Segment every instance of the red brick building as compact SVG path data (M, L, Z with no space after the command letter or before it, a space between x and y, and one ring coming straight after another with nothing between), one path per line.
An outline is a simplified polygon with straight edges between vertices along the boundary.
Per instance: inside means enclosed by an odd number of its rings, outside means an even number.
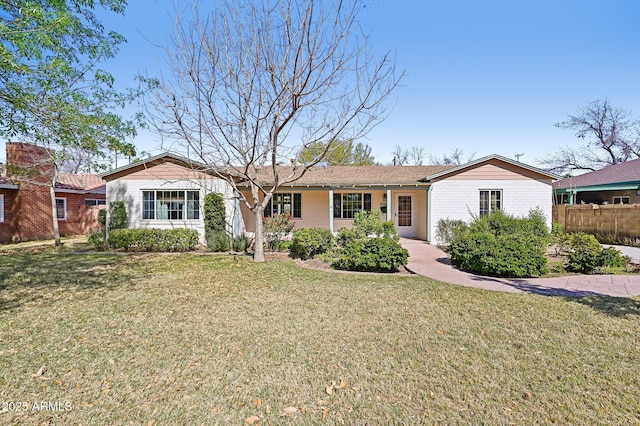
M5 173L0 178L0 243L14 242L37 239L53 238L52 208L49 183L54 170L53 165L49 159L49 151L45 148L26 143L6 143L6 154L7 164ZM55 189L56 211L61 235L73 235L86 234L99 227L97 220L97 210L105 206L105 182L95 174L76 174L60 173Z

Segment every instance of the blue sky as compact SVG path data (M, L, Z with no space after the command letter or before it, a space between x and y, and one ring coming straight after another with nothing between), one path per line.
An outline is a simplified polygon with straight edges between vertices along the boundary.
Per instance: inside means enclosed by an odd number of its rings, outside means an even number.
M389 50L396 56L396 67L406 70L407 76L390 100L390 116L363 140L371 146L376 160L384 164L392 161L391 149L395 144L424 147L427 153L439 156L459 147L477 158L493 153L509 157L522 153L521 161L536 165L537 159L561 145L577 145L581 142L568 131L557 129L554 125L590 101L607 97L614 106L629 110L640 117L640 28L637 23L640 13L640 0L367 0L360 17L363 29L370 32L372 48L381 54ZM105 28L120 32L128 41L116 59L103 66L112 71L120 85L133 85L133 76L139 73L157 74L164 64L164 52L159 46L166 45L173 30L171 16L175 2L158 0L129 0L126 16L104 16ZM142 131L134 141L139 149L155 154L159 152L159 138Z

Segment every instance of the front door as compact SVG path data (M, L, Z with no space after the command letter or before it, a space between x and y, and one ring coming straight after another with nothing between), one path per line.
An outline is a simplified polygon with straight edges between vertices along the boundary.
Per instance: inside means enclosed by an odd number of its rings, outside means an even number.
M409 194L398 194L396 197L396 205L395 224L399 235L403 237L415 237L415 225L413 205L413 195Z

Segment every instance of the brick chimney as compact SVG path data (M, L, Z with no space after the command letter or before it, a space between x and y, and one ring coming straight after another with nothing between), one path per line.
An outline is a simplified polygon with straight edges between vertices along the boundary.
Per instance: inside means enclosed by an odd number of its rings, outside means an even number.
M46 148L29 143L15 142L6 142L6 151L7 175L11 178L18 181L29 181L44 184L50 182L55 172L55 167L51 159L51 155L52 151Z

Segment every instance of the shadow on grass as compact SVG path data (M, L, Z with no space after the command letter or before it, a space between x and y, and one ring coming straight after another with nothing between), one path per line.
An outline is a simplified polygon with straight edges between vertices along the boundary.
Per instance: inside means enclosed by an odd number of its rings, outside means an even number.
M640 316L640 300L625 297L599 296L589 296L578 298L568 299L569 301L582 304L603 313L613 317Z
M544 296L561 297L567 301L582 304L607 315L614 317L622 317L630 315L635 316L640 316L640 300L628 297L617 297L605 295L596 292L583 290L571 290L563 288L542 286L524 279L505 279L482 276L475 276L474 280L482 282L493 282L514 288L525 293L540 295Z
M44 250L14 251L0 254L0 312L12 311L25 304L45 300L49 302L69 298L73 293L73 297L82 297L83 293L108 290L133 284L135 279L143 276L141 269L124 265L132 263L129 256L99 253L74 253L54 248L49 248Z

